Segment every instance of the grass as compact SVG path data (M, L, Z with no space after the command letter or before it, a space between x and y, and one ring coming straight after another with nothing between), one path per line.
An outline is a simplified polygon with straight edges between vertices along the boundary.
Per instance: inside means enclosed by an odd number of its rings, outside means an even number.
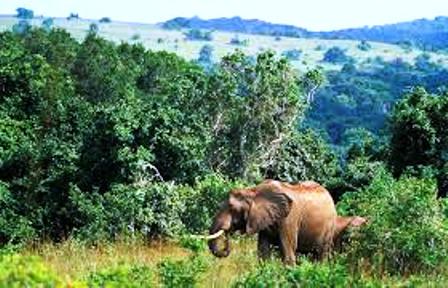
M76 280L84 279L91 273L109 267L113 267L118 264L143 264L155 269L161 261L168 258L176 260L185 259L192 253L173 242L157 241L146 244L141 241L118 241L114 243L104 243L100 245L89 246L70 240L59 244L51 243L45 243L33 246L29 246L22 250L21 254L25 256L38 256L67 283L72 283ZM200 252L211 262L210 268L201 276L200 287L228 287L233 280L255 267L257 260L255 250L255 242L251 239L234 239L232 247L232 252L228 258L218 259L213 256L207 251Z
M353 57L359 65L369 65L368 62L376 57L381 57L387 61L400 57L405 61L413 63L415 57L423 52L417 49L407 51L396 45L381 43L369 42L373 48L365 52L357 48L359 41L345 40L306 39L282 37L280 41L276 41L274 36L239 34L239 39L249 41L247 46L236 46L230 44L230 40L234 37L235 33L222 32L218 31L213 32L213 41L186 41L182 31L165 30L154 24L130 23L123 22L99 23L98 20L54 18L54 26L66 29L78 40L82 40L88 32L90 23L97 23L99 27L99 35L117 43L123 42L140 43L150 50L164 50L176 53L188 59L196 59L202 46L208 44L213 45L215 61L230 53L238 48L250 55L255 55L261 51L268 49L274 50L279 54L286 50L298 49L303 51L300 60L291 62L298 70L306 70L320 65L326 70L341 69L340 65L334 65L320 62L328 48L336 46L346 50L347 55ZM10 29L17 22L17 18L10 16L0 16L0 31ZM448 55L440 53L429 52L432 61L440 63L448 63ZM36 26L40 26L45 17L32 19L31 23ZM134 35L140 36L137 40L133 40Z
M117 241L112 243L104 243L91 246L72 240L61 243L44 243L26 247L19 252L22 256L39 256L48 267L57 274L64 283L79 283L86 280L89 274L122 264L148 266L153 272L154 280L153 287L161 287L160 280L158 273L158 264L166 259L181 260L188 259L192 252L171 241L153 241L148 244L140 240ZM232 252L228 258L215 258L207 250L200 252L200 256L205 257L208 269L200 276L199 287L228 287L242 276L261 268L256 255L256 241L252 238L239 238L232 241ZM410 275L401 277L388 275L380 272L374 272L366 266L360 277L382 284L373 287L448 287L448 274L444 273L437 275ZM323 267L328 266L328 262L311 264L316 265L313 269L321 271L308 277L322 277L321 272ZM309 281L322 281L317 279L310 278ZM337 254L333 260L337 262L338 256ZM300 260L307 262L309 267L310 263L304 259ZM279 263L277 258L275 262Z

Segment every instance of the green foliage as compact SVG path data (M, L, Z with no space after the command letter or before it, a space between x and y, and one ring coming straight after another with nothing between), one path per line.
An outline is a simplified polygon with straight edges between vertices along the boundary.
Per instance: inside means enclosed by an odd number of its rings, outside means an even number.
M325 53L322 61L327 62L334 64L339 64L348 62L350 59L345 53L345 51L339 47L335 46L328 49Z
M13 196L9 190L7 184L0 181L0 205L2 208L0 212L0 244L6 244L4 243L13 244L17 243L25 239L31 239L35 236L35 232L25 215L21 215L20 203Z
M119 264L114 266L103 269L90 274L87 278L87 283L88 287L121 287L128 288L149 287L153 286L152 272L150 268L144 265L134 264L133 265L127 264Z
M448 249L447 237L448 233L440 201L436 197L436 187L434 181L429 179L403 178L399 180L394 180L391 175L383 171L377 175L368 187L359 191L345 194L337 207L342 214L355 215L360 215L368 218L369 223L354 235L351 249L348 253L352 263L362 266L368 263L378 271L386 271L392 274L419 272L436 272L439 267L446 262Z
M17 13L16 17L22 19L32 19L34 16L34 11L26 8L20 7L16 9Z
M5 255L0 255L0 287L59 287L63 284L60 278L56 274L56 273L47 267L40 258L29 256L24 256L17 254L7 254Z
M162 183L158 184L147 184L142 186L118 185L113 186L110 191L101 196L95 194L91 196L76 190L72 195L72 200L77 208L78 212L77 234L80 239L95 241L105 238L114 238L122 235L151 237L152 236L168 236L179 235L184 229L184 225L182 221L182 217L185 210L185 198L188 196L184 194L185 188L181 186L176 186L171 183Z
M20 35L24 35L28 33L31 29L31 25L28 20L20 20L19 22L12 27L12 30L15 34Z
M357 48L362 51L369 51L372 47L370 43L364 40L363 40L358 44Z
M98 21L101 23L111 23L112 21L110 17L103 17Z
M53 18L47 18L45 19L44 19L42 23L42 27L47 31L50 31L52 29L54 22Z
M339 165L336 157L327 144L317 134L310 130L302 132L293 134L290 138L285 140L273 158L265 173L267 178L278 179L283 181L294 182L309 180L313 180L330 187L336 180L339 170Z
M247 39L241 40L239 36L237 35L236 35L230 40L229 44L239 46L248 46L249 44L249 40Z
M391 129L392 135L390 143L391 151L390 163L396 175L400 175L407 167L430 166L438 171L439 194L446 195L448 191L446 185L447 179L446 170L446 165L448 158L448 138L445 127L448 120L448 98L446 94L438 95L433 95L428 93L422 88L416 88L405 96L396 106L393 112L391 122L392 122Z
M235 177L255 177L260 173L259 168L266 164L279 146L280 141L295 129L295 124L302 116L305 107L302 96L298 89L298 80L291 67L285 59L276 60L273 52L266 52L258 55L255 63L248 57L238 51L231 55L224 57L216 74L212 79L213 92L209 101L214 104L219 99L220 104L214 106L211 112L212 127L216 136L211 147L213 152L210 160L213 168L225 174Z
M221 202L227 198L230 190L235 188L245 186L241 181L231 181L221 176L214 174L205 176L205 177L197 181L187 194L186 202L185 205L186 209L182 216L182 220L188 230L194 233L202 233L211 226L214 215L219 208Z
M293 267L289 267L277 262L265 262L258 265L256 269L248 273L233 283L233 287L307 287L311 288L318 287L384 287L382 283L374 279L365 278L360 275L356 275L350 274L347 264L341 259L337 259L327 262L317 262L313 263L303 257L297 266Z
M98 24L94 23L91 23L89 26L89 34L93 34L94 35L98 33L99 32L99 28Z
M199 29L191 29L184 33L184 34L187 40L198 41L210 41L213 39L212 35L212 31L203 31Z
M201 51L200 49L198 60L197 58L197 63L204 68L205 71L211 71L211 68L212 70L214 66L214 62L213 57L214 59L213 53L214 49L213 46L207 44L203 46L202 45Z
M159 273L161 281L163 287L198 287L198 282L201 276L207 269L209 265L207 258L199 255L191 255L188 259L178 260L166 259L159 263Z
M193 236L187 235L185 235L180 238L179 242L180 246L189 250L196 254L205 251L208 247L205 240Z
M302 51L298 49L289 49L291 50L286 50L282 52L282 56L287 58L287 59L292 61L296 61L300 60L300 56L302 55Z

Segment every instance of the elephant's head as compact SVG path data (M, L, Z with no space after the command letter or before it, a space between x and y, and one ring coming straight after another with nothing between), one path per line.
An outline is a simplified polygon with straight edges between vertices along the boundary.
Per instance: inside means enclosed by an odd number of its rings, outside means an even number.
M232 232L239 231L242 233L253 234L270 227L289 214L292 201L286 194L269 186L263 187L258 186L254 188L232 190L229 194L228 199L223 202L220 209L215 217L212 225L210 229L209 243L209 247L212 253L218 257L227 257L230 253L229 236ZM224 249L218 249L218 239L224 237Z

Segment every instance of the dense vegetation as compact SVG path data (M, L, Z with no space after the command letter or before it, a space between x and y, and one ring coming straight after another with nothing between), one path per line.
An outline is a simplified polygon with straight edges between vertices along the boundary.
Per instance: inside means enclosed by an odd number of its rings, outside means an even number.
M361 71L348 62L341 71L328 74L328 84L315 97L311 95L324 79L316 69L299 76L287 60L269 51L251 57L238 51L225 57L218 63L210 63L212 48L205 46L201 59L191 62L170 53L149 51L139 44L115 44L99 37L93 29L81 43L63 30L30 28L0 33L0 204L0 285L34 286L39 285L56 286L67 282L39 259L20 254L31 243L71 241L96 245L120 239L150 243L155 238L181 239L181 245L192 251L181 259L164 259L151 267L137 263L118 263L113 267L89 272L68 286L90 287L119 286L137 287L156 282L168 286L195 286L216 260L202 252L204 243L186 238L184 242L180 235L205 232L219 204L231 188L255 183L267 177L294 182L312 178L326 185L336 199L342 197L338 209L341 214L362 215L370 218L368 227L351 233L352 241L341 254L323 263L311 263L302 258L303 264L293 268L285 268L274 261L258 266L247 266L248 273L234 279L237 287L257 287L261 284L293 286L299 283L309 287L324 282L329 287L362 286L379 287L383 280L408 286L441 275L441 281L447 281L447 201L436 196L446 194L448 141L444 128L448 113L447 94L437 88L446 83L446 71L424 58L412 68L401 63L383 63L371 72ZM360 108L358 124L351 124L329 136L344 152L333 150L324 133L311 129L316 127L331 131L329 122L344 124L352 111ZM420 84L426 87L412 89L394 106L404 86ZM381 139L376 135L390 112L390 125ZM313 114L316 107L328 109L325 121ZM373 110L382 99L388 99L388 109ZM342 101L342 106L324 104L335 100ZM341 111L348 102L354 110ZM344 92L356 98L341 97ZM336 97L331 97L333 91L339 91Z
M409 64L398 58L392 61L387 62L381 59L372 59L371 63L366 67L352 63L352 59L346 56L340 48L333 47L326 52L324 60L343 63L343 67L337 71L327 71L326 76L326 83L317 92L306 120L307 124L325 132L332 143L343 146L348 133L354 129L362 127L378 135L384 127L388 116L392 110L394 103L415 86L425 87L428 92L437 93L445 91L448 80L448 70L443 66L435 62L426 54L422 54L417 57L414 65Z

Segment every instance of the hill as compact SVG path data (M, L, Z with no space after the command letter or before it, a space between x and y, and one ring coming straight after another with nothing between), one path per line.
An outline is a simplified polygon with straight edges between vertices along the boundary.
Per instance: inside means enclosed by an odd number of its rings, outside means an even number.
M240 49L246 54L255 55L262 51L270 49L280 54L293 50L300 50L300 57L291 61L294 66L302 71L319 66L326 70L338 70L344 65L340 63L321 62L327 50L333 47L340 47L350 59L355 59L357 66L370 65L377 59L389 61L399 58L408 63L413 63L415 58L423 52L419 50L407 47L376 42L369 42L369 50L359 49L360 41L356 40L306 38L269 36L270 35L257 35L252 33L265 31L267 33L269 29L264 30L255 27L268 27L267 22L256 20L244 20L236 17L230 22L236 25L228 25L229 21L224 20L209 22L223 30L227 29L227 31L213 31L211 41L187 41L185 34L188 29L165 29L163 24L152 24L132 23L112 21L111 23L100 23L96 20L78 19L54 18L53 26L65 29L74 37L81 42L89 31L89 27L93 22L99 26L98 35L118 43L122 42L139 43L152 50L157 51L163 50L175 53L190 60L198 58L199 52L204 45L210 45L213 49L213 58L216 62L223 56L230 53L236 49ZM0 31L10 29L19 21L15 16L0 16ZM440 53L427 53L435 63L448 63L448 56ZM44 18L33 18L30 23L35 26L41 26ZM237 21L244 33L230 32L232 26L236 26ZM245 45L236 45L231 43L236 36ZM199 25L193 23L207 23L197 19L187 25ZM293 27L286 25L280 25L274 27Z
M191 29L208 29L233 32L257 34L277 36L298 37L328 39L340 39L372 41L396 44L401 43L412 45L428 50L433 50L444 49L448 47L448 17L439 16L432 20L422 19L394 24L338 30L326 32L312 31L290 25L275 24L268 22L255 19L246 20L239 17L204 20L197 17L189 18L178 17L160 24L163 28L170 29L188 28Z

